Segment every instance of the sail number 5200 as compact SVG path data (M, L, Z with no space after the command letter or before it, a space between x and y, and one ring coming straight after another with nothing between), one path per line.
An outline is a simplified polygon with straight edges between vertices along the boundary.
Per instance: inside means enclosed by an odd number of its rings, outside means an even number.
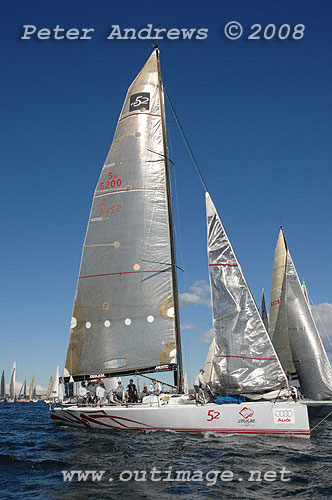
M108 178L109 180L100 183L99 188L101 190L117 187L120 187L122 184L122 180L115 175L110 172L108 174Z
M208 416L207 421L211 421L215 419L219 419L220 412L213 410L209 410L208 412Z

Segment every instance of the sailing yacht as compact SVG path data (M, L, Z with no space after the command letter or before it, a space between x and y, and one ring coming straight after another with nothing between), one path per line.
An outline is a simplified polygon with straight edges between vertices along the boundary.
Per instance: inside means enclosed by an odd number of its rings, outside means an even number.
M169 167L163 88L160 66L159 50L155 49L129 89L119 118L113 141L100 175L94 195L84 244L71 324L65 367L65 382L85 380L172 371L177 394L161 394L139 404L54 407L50 416L56 422L91 428L126 430L172 430L178 432L206 432L275 435L309 437L310 433L306 406L289 398L288 383L210 195L206 193L208 241L208 260L213 306L214 347L211 353L210 387L214 394L242 394L237 403L220 405L213 402L198 406L183 391L181 343Z
M2 402L6 400L5 380L5 375L4 370L3 370L1 378L0 393L0 402Z
M9 398L8 402L13 403L14 403L16 399L15 390L16 371L16 362L14 361L12 368L11 375L9 393Z
M306 287L301 284L286 241L283 228L281 228L276 246L271 287L271 299L269 321L269 331L273 344L285 371L291 374L292 378L298 381L305 402L309 409L309 414L322 416L332 411L332 368L313 317L309 303Z

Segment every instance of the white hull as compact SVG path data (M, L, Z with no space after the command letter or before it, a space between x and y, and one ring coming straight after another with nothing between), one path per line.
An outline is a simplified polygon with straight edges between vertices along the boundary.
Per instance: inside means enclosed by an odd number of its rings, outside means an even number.
M51 417L54 422L95 429L128 430L169 430L177 432L202 432L233 433L253 435L297 436L307 438L311 437L306 406L299 402L248 402L240 404L234 404L218 405L214 403L209 403L203 406L197 406L193 404L166 404L162 406L139 405L127 406L107 406L95 407L73 406L65 408L54 408L51 412Z

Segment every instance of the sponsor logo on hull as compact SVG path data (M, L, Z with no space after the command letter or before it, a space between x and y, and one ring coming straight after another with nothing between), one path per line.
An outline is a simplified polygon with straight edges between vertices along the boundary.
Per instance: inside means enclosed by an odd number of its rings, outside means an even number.
M285 408L279 408L273 410L274 419L274 423L281 424L295 424L295 414L293 409Z

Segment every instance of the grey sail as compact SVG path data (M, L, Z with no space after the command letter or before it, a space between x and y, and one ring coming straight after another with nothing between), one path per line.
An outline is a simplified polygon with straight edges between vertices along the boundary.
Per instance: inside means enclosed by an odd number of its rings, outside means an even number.
M10 385L9 392L10 400L14 401L15 399L15 388L16 370L16 362L14 362L13 365L11 373Z
M21 399L25 399L26 395L26 381L25 379L20 389L20 391L18 397L19 401Z
M76 381L95 374L106 376L172 369L176 367L176 329L174 287L175 261L172 257L169 215L169 200L165 164L167 152L162 121L163 99L159 81L157 51L154 51L137 77L129 88L119 119L112 144L101 172L94 195L83 249L77 289L74 305L65 369Z
M321 400L332 398L332 369L313 318L307 299L304 293L291 257L289 251L287 251L286 278L286 290L287 320L288 334L294 363L298 377L302 394L307 398Z
M214 378L212 385L214 391L228 393L262 393L287 387L287 380L275 352L262 320L217 212L208 193L206 193L207 222L208 238L208 255L213 313L213 324L215 339L215 353L213 365Z
M261 305L261 317L264 325L267 331L268 331L268 318L266 306L265 300L264 289L262 290Z
M289 372L293 378L297 378L296 370L294 364L289 340L287 324L286 295L286 282L285 275L287 252L287 247L284 235L283 228L281 228L279 234L274 256L271 290L269 320L269 327L268 331L275 349L278 355L280 361L285 371Z
M29 396L30 402L33 398L34 384L35 376L33 376L32 380L29 387Z
M1 378L0 396L0 398L4 398L6 397L5 382L5 377L4 370L3 370Z

